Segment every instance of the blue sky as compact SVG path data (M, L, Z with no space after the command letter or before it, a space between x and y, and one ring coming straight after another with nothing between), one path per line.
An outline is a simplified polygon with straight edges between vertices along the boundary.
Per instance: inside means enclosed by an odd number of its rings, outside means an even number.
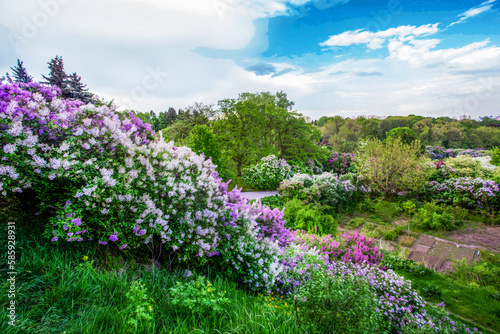
M411 114L458 117L463 114L475 116L500 114L500 0L469 1L335 0L189 0L181 1L141 0L26 0L0 3L0 73L6 73L19 57L37 80L47 73L46 63L57 54L64 57L67 72L77 72L94 92L107 99L114 99L118 107L160 111L170 107L183 108L195 102L216 103L220 99L236 97L241 92L286 91L299 112L316 119L322 116L340 115L344 117L402 115Z

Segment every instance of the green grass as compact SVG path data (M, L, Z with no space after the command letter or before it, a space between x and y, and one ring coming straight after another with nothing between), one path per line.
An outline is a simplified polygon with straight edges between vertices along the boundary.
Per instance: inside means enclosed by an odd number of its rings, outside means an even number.
M444 302L451 315L467 324L478 327L485 333L498 333L500 326L500 300L494 298L495 288L470 284L431 270L418 270L419 266L412 266L411 268L401 269L394 269L396 273L412 281L412 286L429 302L433 304ZM412 261L406 261L402 260L406 263L410 263Z
M105 266L99 259L96 249L85 249L79 245L54 244L45 240L37 233L18 229L16 236L17 271L16 282L17 293L16 300L16 310L17 318L16 327L9 326L6 311L9 300L7 296L9 285L6 280L8 271L5 265L1 267L0 274L3 279L0 288L0 333L165 333L317 333L313 326L298 326L294 313L282 307L285 303L275 298L271 303L263 297L240 289L234 284L215 276L211 278L214 287L219 291L225 291L230 303L221 314L199 314L183 313L171 306L168 291L178 281L188 280L180 273L161 269L153 273L140 270L129 272L108 271L100 269ZM153 320L148 322L143 320L136 330L126 323L133 316L135 307L126 296L134 280L139 280L144 283L153 307ZM1 251L5 255L6 241L6 231L2 228ZM83 256L88 256L88 261L83 260Z

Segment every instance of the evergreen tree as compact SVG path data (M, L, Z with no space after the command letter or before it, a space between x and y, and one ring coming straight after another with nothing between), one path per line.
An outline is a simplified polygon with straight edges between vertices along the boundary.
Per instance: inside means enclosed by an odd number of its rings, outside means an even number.
M11 67L12 72L13 70L13 75L14 79L13 80L7 72L7 77L9 81L9 82L22 83L29 83L33 81L33 80L32 76L28 75L26 68L24 68L23 63L23 62L18 59L17 62L17 66L13 67Z
M89 103L92 101L93 95L93 94L88 92L88 88L86 88L87 85L82 83L81 81L81 77L76 74L78 73L73 73L68 77L69 95L70 98L78 99L85 103Z
M48 63L50 72L48 76L42 75L46 82L42 82L50 85L59 87L62 92L62 96L69 93L67 81L68 81L68 76L64 70L64 66L62 57L58 56L52 59Z

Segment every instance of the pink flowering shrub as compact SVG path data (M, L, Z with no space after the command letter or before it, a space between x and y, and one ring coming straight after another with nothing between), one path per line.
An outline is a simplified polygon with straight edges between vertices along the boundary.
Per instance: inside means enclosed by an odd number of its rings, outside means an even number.
M325 254L329 257L330 261L341 260L344 262L361 263L365 263L375 265L381 261L383 257L378 248L374 243L373 238L369 239L365 236L360 235L358 231L353 232L346 232L338 241L330 235L320 237L313 234L301 234L298 242L317 247L321 253Z

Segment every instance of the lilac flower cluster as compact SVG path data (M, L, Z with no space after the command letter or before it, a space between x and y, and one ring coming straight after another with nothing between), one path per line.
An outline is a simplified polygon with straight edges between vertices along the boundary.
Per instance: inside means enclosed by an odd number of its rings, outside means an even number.
M285 248L296 239L296 233L285 227L284 214L284 207L281 211L277 208L271 209L267 206L262 204L259 198L252 206L252 213L258 216L256 220L260 230L258 236L261 238L268 237L273 243L276 239L280 247Z
M354 167L354 163L356 158L354 153L340 153L334 152L330 157L324 164L324 171L331 172L335 174L342 175L347 173L351 171Z
M279 159L272 154L261 159L259 163L243 170L242 177L245 183L246 183L253 188L259 190L273 190L277 188L283 180L292 176L293 176L292 167L283 159Z
M438 200L450 204L459 205L472 208L479 207L495 208L499 206L500 185L494 181L490 180L485 180L480 178L460 177L446 180L442 182L432 181L426 183L423 188L422 195L425 197Z
M366 263L371 265L375 265L381 261L383 257L375 243L373 238L369 239L365 236L360 235L358 231L354 232L346 232L338 241L330 235L320 237L313 234L309 234L301 233L297 242L300 244L304 243L308 245L313 246L319 249L321 253L327 255L331 262L341 260L344 262L359 263Z

